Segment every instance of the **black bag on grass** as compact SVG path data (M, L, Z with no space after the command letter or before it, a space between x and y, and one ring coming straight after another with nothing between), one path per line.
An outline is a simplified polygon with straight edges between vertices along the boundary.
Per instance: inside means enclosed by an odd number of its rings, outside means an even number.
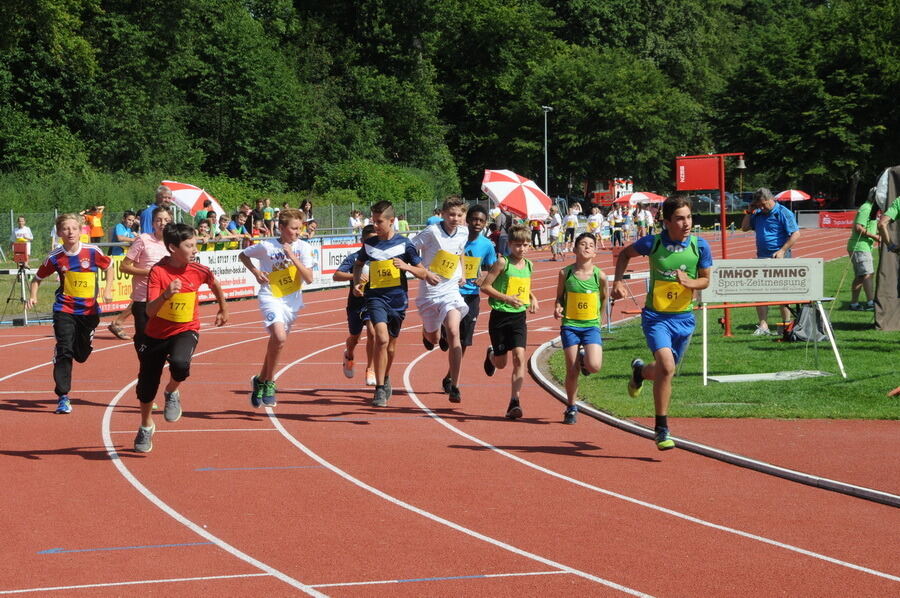
M828 339L824 323L815 307L811 305L804 305L801 309L799 315L785 331L785 340L793 342L803 341L808 342L821 342Z

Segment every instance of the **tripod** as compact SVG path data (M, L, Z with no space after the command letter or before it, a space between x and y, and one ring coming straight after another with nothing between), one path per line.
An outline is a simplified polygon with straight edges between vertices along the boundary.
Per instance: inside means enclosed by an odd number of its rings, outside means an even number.
M4 318L9 307L9 302L17 301L21 303L24 314L24 324L28 325L28 314L27 303L28 299L27 288L27 282L28 272L26 263L19 262L16 277L16 282L11 285L9 296L7 298L3 313L0 317L0 319ZM15 297L18 285L19 289L19 297Z

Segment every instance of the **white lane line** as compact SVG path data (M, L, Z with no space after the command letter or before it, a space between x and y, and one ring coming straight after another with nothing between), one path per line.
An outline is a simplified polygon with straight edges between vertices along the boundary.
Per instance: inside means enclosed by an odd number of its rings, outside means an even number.
M268 573L255 573L253 574L242 574L179 578L144 580L100 583L90 584L33 588L10 590L0 590L0 595L41 592L73 590L78 589L86 589L108 587L141 585L146 584L158 584L197 581L205 581L225 579L234 579L264 577L269 577Z
M210 428L208 429L157 429L155 434L164 433L197 433L220 432L269 432L276 431L272 428L235 428L237 429L226 428L220 429ZM110 434L134 434L135 430L121 430L119 431L111 431Z
M497 578L512 577L523 577L568 574L568 572L559 570L553 571L545 571L514 573L482 574L451 576L428 578L400 579L357 582L318 584L311 586L316 588L335 587L363 586L406 583L421 582L446 581L467 580Z
M568 566L516 547L458 524L392 496L364 482L326 460L307 447L287 431L272 408L267 407L266 411L272 423L288 441L313 460L353 484L395 505L450 528L523 557L536 561L564 572L572 574L630 595L651 598L648 594ZM328 350L343 346L341 342L310 353L286 365L275 374L275 379L295 365Z
M652 503L590 484L549 469L522 458L465 432L446 421L421 402L411 387L410 374L415 365L431 353L423 353L405 369L403 377L404 386L411 400L433 419L454 433L460 436L521 464L553 477L563 480L586 489L685 520L692 523L763 543L868 574L894 581L900 582L900 577L818 553L758 535L708 521Z
M112 441L110 430L111 419L115 406L130 388L136 385L138 379L134 379L117 393L105 410L102 423L102 434L104 444L111 460L122 476L150 502L171 517L198 535L208 540L235 557L240 559L291 586L309 595L320 597L326 595L239 550L182 515L163 501L139 481L123 463ZM216 347L196 354L201 355L243 344L257 341L264 337L258 337Z

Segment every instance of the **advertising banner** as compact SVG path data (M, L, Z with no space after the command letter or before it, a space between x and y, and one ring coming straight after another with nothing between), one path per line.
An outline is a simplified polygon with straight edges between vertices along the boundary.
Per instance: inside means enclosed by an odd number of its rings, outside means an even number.
M675 171L676 190L710 190L719 188L719 158L715 157L703 158L690 158L676 157L675 161L676 173Z
M824 295L824 267L822 258L792 258L790 259L763 259L717 260L712 267L710 285L700 293L700 301L704 303L727 303L780 301L788 302L797 301L812 301L821 300Z
M818 214L819 228L851 228L858 212L854 210L853 211L837 212L831 212L823 211Z

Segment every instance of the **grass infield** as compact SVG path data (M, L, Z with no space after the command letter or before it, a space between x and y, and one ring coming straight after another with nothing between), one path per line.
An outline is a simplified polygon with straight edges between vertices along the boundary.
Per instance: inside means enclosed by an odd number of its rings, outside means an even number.
M819 370L830 372L833 376L786 381L702 384L702 347L700 315L697 311L697 329L678 376L674 380L669 415L675 417L885 419L900 419L900 398L887 398L886 393L900 384L896 361L900 332L875 331L873 312L856 312L848 310L853 273L847 257L825 263L825 295L836 297L830 317L848 378L842 378L828 340L819 344L817 352L812 344L774 342L778 337L753 337L757 315L754 308L731 309L733 338L725 338L717 321L722 310L709 311L709 375L765 373L788 370ZM628 397L626 387L632 358L652 359L637 318L604 335L603 365L599 373L579 379L579 398L601 409L623 417L653 417L652 383L646 381L639 399ZM565 369L562 351L557 351L550 359L551 372L562 387ZM769 324L780 320L776 306L769 311ZM840 293L837 287L846 271ZM825 304L826 314L833 304Z

